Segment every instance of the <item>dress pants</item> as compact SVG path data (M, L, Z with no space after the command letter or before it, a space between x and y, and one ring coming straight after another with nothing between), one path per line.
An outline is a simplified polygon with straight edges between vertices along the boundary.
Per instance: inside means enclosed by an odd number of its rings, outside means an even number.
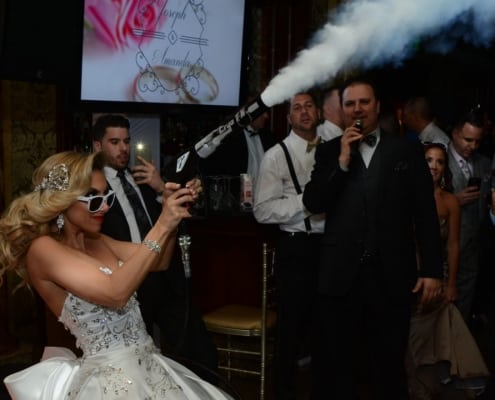
M312 318L315 295L316 291L317 271L319 259L319 244L322 234L308 234L304 232L294 234L282 233L277 245L275 265L275 271L277 294L277 332L276 336L274 368L275 378L275 399L280 400L291 400L296 399L297 363L304 345L312 335Z
M330 399L347 400L365 399L370 400L401 400L408 399L406 374L404 364L409 332L410 306L412 299L407 293L404 298L390 298L383 285L384 280L378 257L371 257L360 264L358 274L349 292L343 296L318 295L317 312L312 366L314 379L311 400L326 400Z

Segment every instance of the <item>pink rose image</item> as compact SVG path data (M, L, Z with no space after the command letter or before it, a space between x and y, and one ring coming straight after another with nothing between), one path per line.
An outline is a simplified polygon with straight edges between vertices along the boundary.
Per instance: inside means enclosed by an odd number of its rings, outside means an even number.
M163 11L167 0L86 0L85 3L84 15L86 24L95 31L96 36L104 43L108 46L114 49L118 49L145 42L151 40L153 32L162 27L166 19L165 13Z

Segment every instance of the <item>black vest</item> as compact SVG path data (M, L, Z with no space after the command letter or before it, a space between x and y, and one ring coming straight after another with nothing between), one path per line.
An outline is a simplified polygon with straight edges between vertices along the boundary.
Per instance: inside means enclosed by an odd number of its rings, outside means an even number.
M356 167L354 171L357 179L355 181L356 186L355 193L359 193L361 198L360 204L360 208L357 212L362 216L361 221L362 225L358 231L361 236L358 240L363 244L363 251L376 252L377 248L377 234L376 230L378 213L380 168L381 163L380 148L377 146L367 169L360 155L356 159Z

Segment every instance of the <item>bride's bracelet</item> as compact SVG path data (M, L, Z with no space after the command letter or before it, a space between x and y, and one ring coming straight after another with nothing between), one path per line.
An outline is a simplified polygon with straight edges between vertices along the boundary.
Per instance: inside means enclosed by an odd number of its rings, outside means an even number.
M145 239L142 243L143 244L151 251L152 251L158 254L161 252L161 247L156 240L149 240Z

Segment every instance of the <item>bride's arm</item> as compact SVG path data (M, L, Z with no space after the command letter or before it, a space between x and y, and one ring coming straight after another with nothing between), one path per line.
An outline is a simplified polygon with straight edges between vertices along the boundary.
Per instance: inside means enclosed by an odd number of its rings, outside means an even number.
M139 248L142 244L135 243L117 240L106 235L101 234L101 238L106 244L118 257L118 259L126 263ZM168 240L165 246L161 247L160 254L153 266L151 266L150 271L155 271L166 270L170 265L177 239L177 229L176 229L170 233L170 240Z
M187 188L182 188L175 191L163 199L163 208L158 220L146 236L143 244L127 243L128 248L123 266L113 265L108 265L91 255L70 247L47 236L43 236L34 240L27 254L27 266L30 279L37 288L36 281L49 281L81 298L94 303L116 308L124 307L129 298L137 289L149 271L161 264L168 265L176 238L176 229L181 220L191 216L184 204L195 200L196 192ZM109 240L110 245L115 254L120 258L122 249L112 248L113 242Z

